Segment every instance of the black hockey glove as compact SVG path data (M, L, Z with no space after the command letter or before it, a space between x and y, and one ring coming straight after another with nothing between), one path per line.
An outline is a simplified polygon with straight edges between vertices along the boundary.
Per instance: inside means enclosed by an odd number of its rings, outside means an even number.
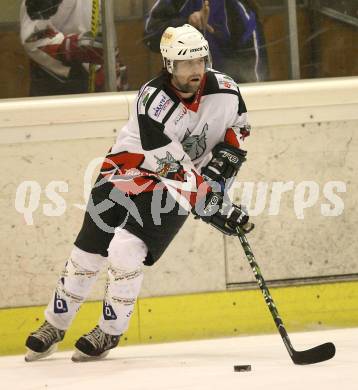
M201 173L203 177L206 181L211 181L219 183L223 191L228 179L232 178L236 176L241 166L246 160L246 156L247 152L241 149L232 146L226 143L222 142L215 146L212 151L213 157L206 166L202 168Z
M192 211L196 218L200 218L205 222L210 224L223 233L227 235L232 235L236 234L236 229L239 225L243 229L245 233L249 233L254 228L254 224L250 223L248 214L241 205L228 204L226 205L223 200L223 195L220 193L212 192L207 195L204 203L204 199L198 203Z
M244 233L248 233L253 230L255 225L249 221L249 216L246 209L240 205L231 204L229 205L223 205L219 212L216 214L214 214L210 224L223 233L227 235L232 235L237 234L236 229L240 226L244 232Z
M204 179L209 182L213 190L206 197L197 203L192 211L195 216L212 225L223 233L229 235L236 234L236 229L239 225L247 233L251 231L255 226L249 222L249 217L247 213L241 206L237 206L233 204L226 204L226 197L224 203L225 187L228 180L235 177L241 167L242 163L246 161L246 156L247 152L241 149L232 146L223 142L215 146L212 151L213 157L206 166L202 168L201 173Z
M62 2L62 0L25 0L25 4L27 12L31 20L47 20L57 12L59 6Z

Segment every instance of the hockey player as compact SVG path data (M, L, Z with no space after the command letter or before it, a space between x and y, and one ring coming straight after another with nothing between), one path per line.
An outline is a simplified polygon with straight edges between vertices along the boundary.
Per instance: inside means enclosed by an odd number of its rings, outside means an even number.
M96 67L95 84L95 91L103 91L104 87L103 51L100 29L95 38L91 32L92 1L86 0L23 0L20 11L21 40L30 59L30 96L40 96L82 93L88 92L88 77L90 64ZM119 90L127 89L126 80L126 67L121 64L117 54L117 86ZM100 10L98 10L98 19L100 20Z
M199 218L228 234L232 233L238 225L249 231L248 215L240 208L224 201L224 189L228 181L236 175L245 159L246 152L239 147L242 139L249 134L246 107L236 84L228 75L212 70L208 43L200 32L188 24L176 28L168 27L163 35L160 45L165 67L160 75L143 86L136 97L131 118L123 128L101 167L101 171L90 197L83 224L45 313L46 322L28 337L26 344L28 351L25 360L30 361L47 356L56 349L56 344L62 340L78 309L87 296L101 268L108 262L108 273L102 314L96 327L77 341L72 359L78 361L102 358L118 344L120 337L127 328L143 279L142 266L154 264L161 256L185 221L190 209Z

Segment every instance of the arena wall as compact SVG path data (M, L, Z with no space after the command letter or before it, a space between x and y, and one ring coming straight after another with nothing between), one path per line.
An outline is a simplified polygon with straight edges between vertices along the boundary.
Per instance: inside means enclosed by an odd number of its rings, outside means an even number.
M248 158L232 191L233 201L246 203L257 228L248 236L257 259L289 326L294 330L358 325L358 244L356 238L357 215L358 111L358 77L247 84L240 88L251 117L252 135L245 142ZM24 338L43 318L42 309L48 300L82 222L83 212L91 183L96 178L100 162L129 116L135 93L116 93L83 96L1 100L0 109L0 124L1 180L0 211L2 218L0 237L1 256L0 275L0 339L0 353L21 353ZM274 327L253 278L237 239L225 237L202 222L189 218L175 241L156 265L145 270L144 284L134 317L124 343L151 342L273 331ZM88 328L88 322L97 322L105 275L105 271L89 298L95 302L85 305L64 345L70 347L74 338Z

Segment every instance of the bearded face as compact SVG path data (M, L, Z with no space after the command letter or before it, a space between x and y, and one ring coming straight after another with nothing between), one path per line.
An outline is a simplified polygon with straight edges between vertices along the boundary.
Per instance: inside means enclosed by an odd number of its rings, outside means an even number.
M177 61L174 62L173 75L172 81L175 87L181 91L187 93L195 93L198 89L203 78L204 77L206 64L204 58L197 58L197 59Z

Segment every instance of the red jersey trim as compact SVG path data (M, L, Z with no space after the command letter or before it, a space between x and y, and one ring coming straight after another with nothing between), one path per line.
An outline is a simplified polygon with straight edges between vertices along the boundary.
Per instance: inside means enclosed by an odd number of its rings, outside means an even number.
M239 148L240 148L240 144L237 138L235 131L231 128L230 128L226 130L225 138L225 142L234 147Z

